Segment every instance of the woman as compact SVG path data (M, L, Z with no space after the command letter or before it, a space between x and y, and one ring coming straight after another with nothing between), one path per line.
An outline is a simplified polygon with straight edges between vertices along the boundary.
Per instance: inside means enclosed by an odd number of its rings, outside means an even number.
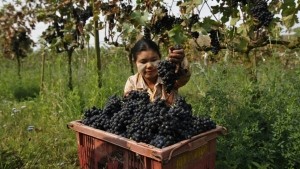
M137 42L131 50L130 55L132 56L133 60L136 65L137 69L137 73L129 77L126 83L124 90L125 95L132 90L144 90L148 92L150 96L151 102L158 98L165 99L170 106L175 100L178 94L178 89L186 84L189 80L191 75L188 68L188 63L184 53L184 49L175 49L173 48L169 49L169 54L167 59L176 64L179 68L179 77L175 84L174 88L171 92L167 93L166 88L162 82L161 78L158 75L158 70L157 68L158 64L161 60L161 55L159 47L156 43L149 39L145 39L143 38Z

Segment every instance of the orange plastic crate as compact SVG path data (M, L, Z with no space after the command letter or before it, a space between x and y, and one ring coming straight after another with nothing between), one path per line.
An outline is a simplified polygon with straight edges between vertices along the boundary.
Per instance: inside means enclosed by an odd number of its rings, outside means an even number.
M204 133L202 133L187 140L182 141L167 147L160 149L145 143L137 142L120 136L90 127L83 124L78 121L72 121L67 126L76 132L78 148L78 154L81 168L84 169L215 169L216 147L216 139L218 135L222 134L226 131L222 126L218 126L214 129Z

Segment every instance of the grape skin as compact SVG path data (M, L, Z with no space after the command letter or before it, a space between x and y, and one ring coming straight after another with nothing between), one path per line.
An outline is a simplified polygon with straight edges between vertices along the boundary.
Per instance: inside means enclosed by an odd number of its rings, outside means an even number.
M218 53L220 50L221 49L218 35L219 34L218 30L212 30L209 32L209 36L211 39L211 45L212 49L211 50L213 54L218 54Z
M85 125L112 133L131 139L138 142L143 142L154 146L158 148L163 148L171 145L183 140L191 138L191 137L206 131L216 128L216 123L208 117L200 117L192 115L192 109L191 105L187 103L183 97L179 97L171 107L167 105L165 100L158 99L151 103L148 93L145 91L131 91L128 95L122 98L115 96L109 98L103 110L94 106L84 111L84 115L81 121Z
M158 76L161 77L162 81L166 88L167 93L170 93L173 88L174 88L175 83L178 78L175 72L176 69L176 65L169 61L165 60L163 61L161 61L158 65Z
M257 19L259 22L257 26L257 28L260 28L262 26L269 26L269 25L273 19L274 15L268 10L268 5L266 1L262 0L257 0L255 1L254 1L253 5L250 10L253 17Z

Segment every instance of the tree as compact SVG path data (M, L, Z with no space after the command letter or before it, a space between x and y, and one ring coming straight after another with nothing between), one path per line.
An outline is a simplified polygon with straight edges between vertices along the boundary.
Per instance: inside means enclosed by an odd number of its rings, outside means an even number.
M18 3L14 5L10 3L4 5L0 12L0 26L1 24L0 31L0 43L4 57L11 59L17 59L17 74L21 79L21 59L26 57L28 52L30 51L33 44L33 40L29 36L32 29L34 29L36 23L33 16L32 8L32 4L30 2L26 4Z
M41 10L41 13L37 16L38 20L49 23L49 26L43 34L42 36L48 43L50 48L55 50L57 53L66 52L68 57L68 71L69 75L68 84L69 89L73 90L72 77L72 55L75 49L78 48L84 49L84 26L86 22L93 14L92 6L83 1L73 2L68 0L61 3L57 3L49 2L47 5L48 7Z

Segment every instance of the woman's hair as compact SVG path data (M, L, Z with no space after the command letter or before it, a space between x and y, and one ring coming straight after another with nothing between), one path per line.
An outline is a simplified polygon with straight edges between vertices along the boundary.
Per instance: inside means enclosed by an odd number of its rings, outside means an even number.
M153 41L149 39L141 38L143 39L141 39L135 43L134 47L131 49L130 53L130 57L135 63L137 59L137 56L140 52L150 50L152 50L158 54L161 59L161 54L159 48L159 46Z

